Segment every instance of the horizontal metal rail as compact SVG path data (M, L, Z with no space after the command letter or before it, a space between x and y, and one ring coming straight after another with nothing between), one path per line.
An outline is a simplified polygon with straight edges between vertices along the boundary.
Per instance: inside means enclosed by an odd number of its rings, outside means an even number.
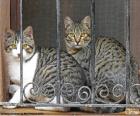
M42 106L46 107L50 107L48 106L55 107L129 107L136 108L140 108L140 103L139 105L137 104L50 104L46 103L48 104L44 103L40 103L34 104L26 103L18 104L12 103L11 105L15 106L26 107L35 107L40 106L44 107ZM5 105L10 105L6 102L2 102L4 103L0 103L0 106Z

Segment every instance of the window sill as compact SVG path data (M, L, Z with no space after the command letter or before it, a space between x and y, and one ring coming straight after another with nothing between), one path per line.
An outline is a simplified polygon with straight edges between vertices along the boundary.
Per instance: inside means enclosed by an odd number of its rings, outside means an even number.
M89 116L93 115L91 116L95 115L97 116L98 114L92 113L80 112L76 111L78 112L56 112L44 111L36 110L32 108L25 108L9 109L3 109L1 106L0 108L0 115L23 115L21 116L26 115L38 115L36 116L43 115L50 115L57 116L55 115L64 116ZM128 108L125 112L110 114L103 114L109 116L113 116L118 115L116 116L120 115L122 116L130 114L132 115L135 114L139 114L140 116L140 109L134 109ZM101 116L101 114L99 114L99 115Z

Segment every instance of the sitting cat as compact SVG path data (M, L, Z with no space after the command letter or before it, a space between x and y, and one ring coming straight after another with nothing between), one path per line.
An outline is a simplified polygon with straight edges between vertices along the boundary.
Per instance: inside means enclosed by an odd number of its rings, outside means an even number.
M20 75L21 77L20 70L20 59L21 55L20 50L20 43L21 43L19 35L14 32L15 31L10 30L6 32L6 36L4 45L5 47L5 52L6 60L8 67L8 71L11 83L12 83L9 88L9 92L13 94L12 98L10 99L9 103L20 103ZM23 35L23 46L22 44L23 50L23 86L24 86L29 83L33 81L33 77L34 77L35 70L37 66L38 53L35 54L35 46L32 33L33 33L31 27L28 27L24 30ZM5 106L3 107L10 108L14 108L17 106ZM25 101L25 99L23 96L23 101ZM30 96L28 91L28 97Z
M125 96L124 94L120 96L115 96L115 91L113 94L113 92L118 86L124 93L126 86L126 67L125 63L126 57L126 51L123 45L113 38L107 37L98 37L96 38L95 49L95 89L95 103L99 103L103 104L103 103L107 104L114 103L121 103L125 101ZM73 56L81 66L83 68L87 78L88 86L92 86L92 84L89 73L90 71L89 66L90 68L91 46L91 21L90 16L86 16L81 22L82 23L75 23L71 18L67 16L64 20L65 31L65 35L64 39L67 52ZM134 84L139 83L138 76L138 71L136 63L132 57L131 60L131 65L130 69L131 73L131 81L130 79L131 85ZM106 112L117 112L123 110L122 108L105 108L101 107L94 110L91 108L82 108L87 111Z
M35 44L33 36L33 30L31 26L29 26L24 30L23 35L23 44L21 44L20 38L16 33L12 31L8 31L6 35L5 44L5 54L7 58L8 68L10 79L10 81L15 85L10 85L12 86L11 93L14 93L12 97L9 102L10 103L16 103L16 104L20 103L20 83L21 85L20 76L20 55L21 57L20 49L20 45L22 45L23 51L23 83L24 91L23 102L28 99L32 98L31 91L32 87L35 93L37 88L41 90L37 92L37 96L33 99L37 102L43 102L47 103L51 98L50 103L56 104L56 98L57 82L59 82L58 78L57 77L57 54L56 49L52 48L48 48L38 47ZM68 101L70 101L75 102L80 101L77 94L80 87L85 85L86 80L84 78L84 74L82 68L72 56L64 52L60 52L60 74L61 82L60 80L61 91L59 90L61 94L60 98L60 102L63 103L68 103ZM39 106L41 107L36 107L36 109L65 111L69 110L69 108L59 107L47 107ZM3 107L7 108L14 108L17 106L8 105ZM68 92L70 92L71 94L68 97ZM71 89L72 85L75 88ZM73 95L71 92L75 92L74 93ZM30 84L30 83L34 83L35 84ZM26 85L29 84L28 86Z

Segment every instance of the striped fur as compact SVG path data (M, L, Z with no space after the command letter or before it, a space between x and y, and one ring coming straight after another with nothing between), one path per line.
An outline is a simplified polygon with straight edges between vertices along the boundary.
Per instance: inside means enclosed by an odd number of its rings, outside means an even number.
M5 41L5 50L10 63L10 68L8 68L8 72L9 70L13 75L10 74L10 80L15 84L11 86L10 90L13 95L9 102L10 103L20 103L20 54L20 44L23 46L23 87L26 87L27 84L34 82L40 90L38 92L35 97L31 95L30 90L32 90L32 86L34 91L36 91L36 86L29 85L25 90L25 94L26 98L30 99L34 99L37 102L48 102L53 96L54 98L50 103L56 104L56 95L54 91L58 92L59 91L60 91L61 97L61 103L78 102L80 102L80 98L78 96L78 89L80 89L80 87L84 86L86 82L85 77L83 70L76 60L69 54L65 52L61 51L60 54L60 79L62 80L58 80L57 75L57 70L58 72L57 65L57 50L54 48L47 48L39 47L35 44L33 36L33 30L31 26L29 26L24 30L23 35L23 44L21 44L18 37L18 43L17 40L17 35L12 31L8 32ZM36 107L36 109L45 110L66 111L67 111L67 108L61 107ZM6 108L14 108L17 106L3 106ZM69 84L73 87L72 89L70 85L66 88L65 84ZM14 57L12 50L16 51ZM60 82L60 88L57 87L59 81ZM26 101L25 97L23 97L23 101L25 102ZM16 61L16 66L12 64ZM24 55L25 51L26 55ZM54 89L52 87L53 85Z
M126 85L126 67L125 63L126 55L126 51L123 45L113 38L107 37L98 37L96 38L95 49L95 82L96 87L100 86L102 84L106 84L109 89L109 96L105 98L101 96L96 97L95 102L100 103L108 103L112 102L119 101L120 97L114 97L113 93L112 92L114 86L118 84L122 84L125 89ZM84 69L86 75L87 81L89 86L92 86L91 83L89 75L89 66L91 53L90 44L91 42L90 17L88 16L81 21L81 23L74 23L71 19L70 17L66 17L64 22L65 26L65 43L67 50L67 52L73 56ZM130 68L131 72L131 84L139 83L138 80L138 72L137 65L133 58L131 58L131 64ZM83 108L83 110L87 111L106 112L115 112L123 110L124 109L114 108L95 108L95 110L88 108L90 109ZM85 38L80 38L82 33L85 33L85 28L88 36L85 36ZM98 91L96 91L98 96L99 92L104 88L102 88ZM124 101L124 99L123 98L120 102ZM99 102L98 97L100 97L100 101ZM74 35L71 38L70 35ZM70 52L74 50L76 52ZM88 38L87 41L86 40L85 42L86 38ZM84 42L86 43L84 45L83 41ZM79 40L78 44L77 40ZM124 97L125 99L125 96L121 96Z
M45 87L45 85L50 84L51 84L55 87L57 87L57 81L59 81L57 77L57 56L56 49L52 48L48 49L49 48L39 48L38 51L39 54L38 63L35 76L33 82L34 82L40 87ZM75 59L70 55L64 52L61 52L60 57L60 69L61 87L64 84L68 83L73 85L75 89L74 90L75 95L71 96L71 98L67 96L66 96L70 101L75 102L76 102L77 98L78 89L82 86L84 86L86 80L83 78L85 77L82 69ZM48 94L48 98L52 97L54 94L53 88L50 87L50 89L48 88L46 88L46 91L51 92ZM41 101L43 101L43 97L41 96L36 99L39 100L40 100L41 97ZM44 98L45 99L46 99L45 95Z

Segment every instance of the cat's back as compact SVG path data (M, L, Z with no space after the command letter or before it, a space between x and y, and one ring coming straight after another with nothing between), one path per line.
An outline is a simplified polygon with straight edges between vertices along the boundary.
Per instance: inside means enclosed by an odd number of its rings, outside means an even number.
M120 60L118 59L122 60L125 60L125 49L123 45L124 44L122 44L117 40L115 38L105 37L99 36L101 37L96 38L96 42L95 46L96 52L96 59L97 61L101 59L107 58L108 57L109 59Z
M66 52L61 50L59 53L59 55L56 48L50 48L40 47L38 48L39 56L39 62L42 62L42 66L48 64L53 64L51 63L55 64L59 61L57 60L60 60L62 66L62 63L64 65L71 66L75 65L79 67L80 66L76 60L71 56L73 55L71 55Z
M62 51L61 50L59 55L60 55L59 59L58 58L58 56L57 49L53 48L45 48L41 47L43 48L39 48L39 55L37 71L42 72L43 72L43 70L49 71L52 72L48 75L46 75L46 78L48 78L52 76L55 76L53 77L51 78L56 78L58 67L58 63L59 61L57 61L60 60L60 68L61 77L65 79L66 80L70 81L72 78L76 80L82 80L84 77L83 70L80 65L71 55L66 52ZM39 78L44 78L40 76ZM84 79L83 82L85 81Z
M125 77L125 49L124 47L120 42L113 38L105 37L98 37L96 40L95 48L96 50L95 61L96 67L95 65L96 79L99 80L106 77L106 75L110 74L110 73L114 75L122 75L119 77ZM107 76L108 78L110 77L108 76Z

